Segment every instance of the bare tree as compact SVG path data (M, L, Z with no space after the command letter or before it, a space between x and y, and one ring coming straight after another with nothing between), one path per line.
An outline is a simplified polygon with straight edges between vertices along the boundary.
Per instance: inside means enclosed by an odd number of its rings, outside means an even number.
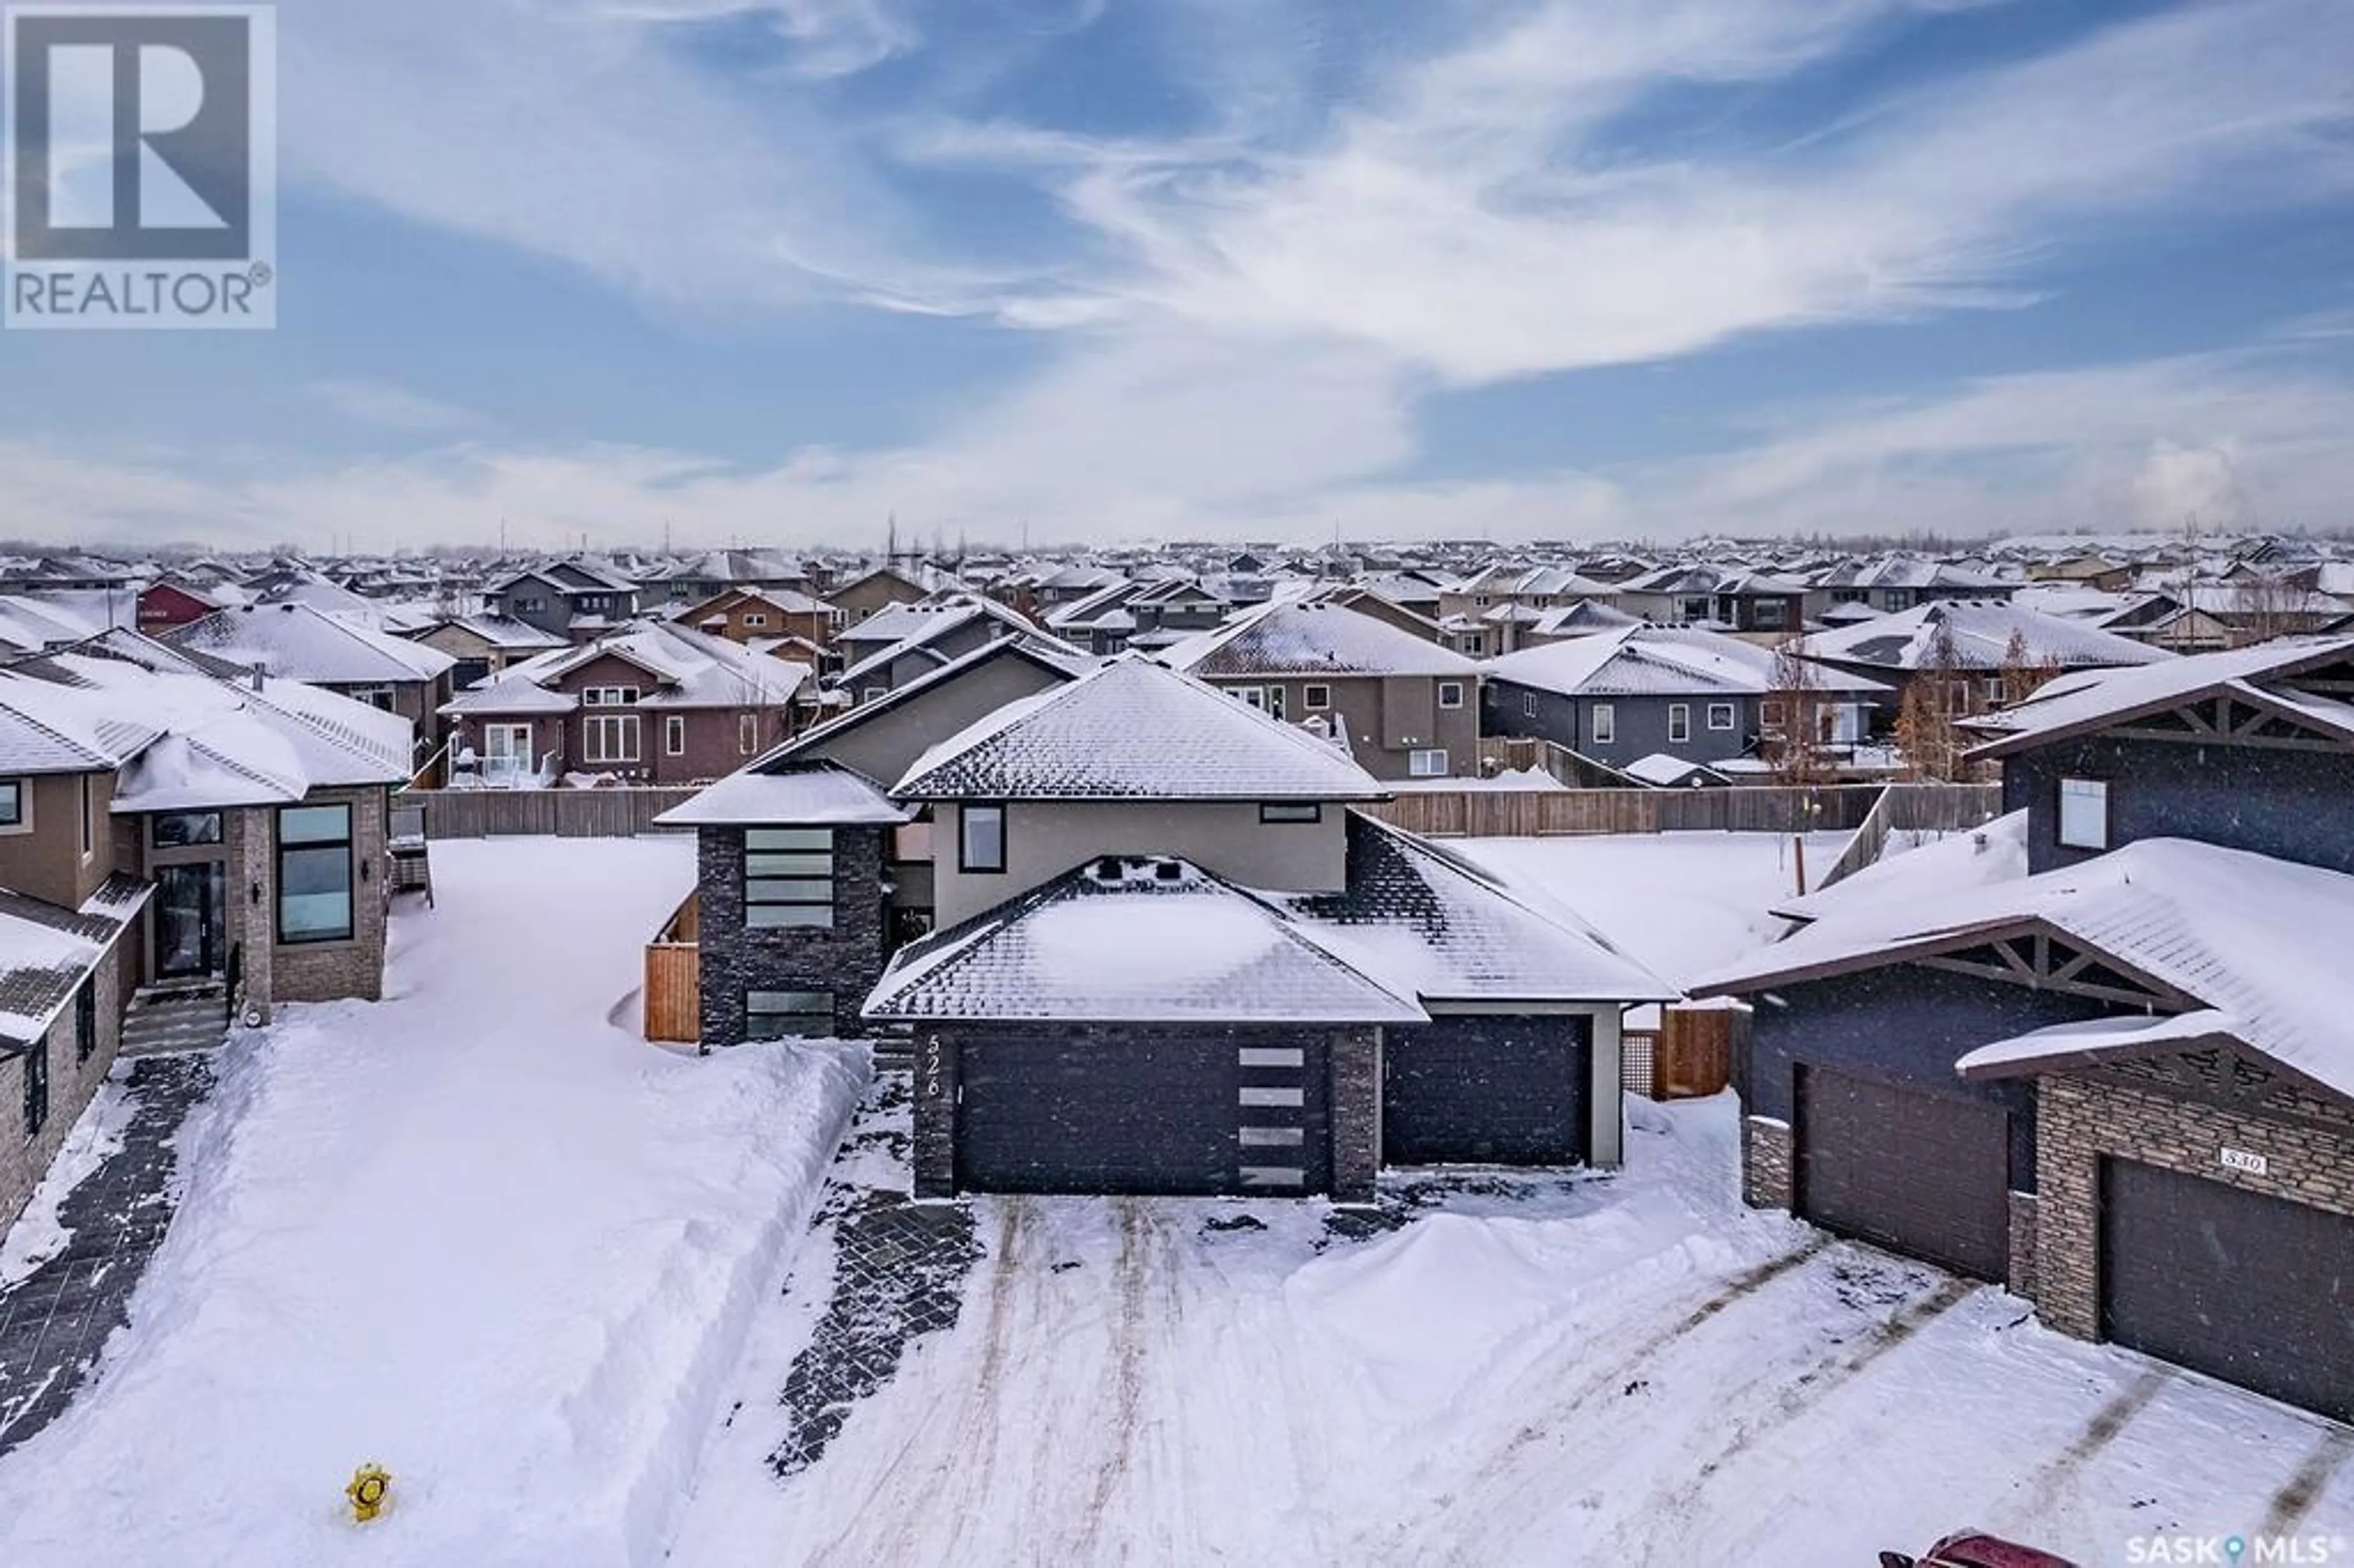
M2014 629L2005 647L1999 678L2000 699L2003 705L2009 706L2026 700L2043 685L2062 673L2056 662L2034 654L2029 648L2022 629Z
M1968 678L1962 669L1950 625L1943 616L1933 616L1929 641L1905 688L1895 727L1897 743L1905 758L1909 776L1918 779L1950 781L1958 776L1960 749L1955 720L1969 711L1971 694Z
M1763 705L1761 739L1763 754L1779 784L1794 787L1814 786L1826 782L1830 772L1825 742L1830 711L1819 668L1799 655L1795 639L1777 646Z

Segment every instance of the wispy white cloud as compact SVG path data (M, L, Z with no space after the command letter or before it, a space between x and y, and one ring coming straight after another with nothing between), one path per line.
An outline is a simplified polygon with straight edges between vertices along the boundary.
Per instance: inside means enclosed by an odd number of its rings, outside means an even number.
M393 430L444 433L479 424L479 416L460 406L427 397L389 383L358 377L336 377L311 383L309 393L345 417L359 423Z

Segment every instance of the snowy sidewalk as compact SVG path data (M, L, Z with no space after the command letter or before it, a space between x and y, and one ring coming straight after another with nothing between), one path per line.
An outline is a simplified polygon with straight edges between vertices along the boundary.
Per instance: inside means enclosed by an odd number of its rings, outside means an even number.
M864 1076L864 1052L840 1045L755 1046L704 1059L652 1047L606 1021L642 969L641 948L693 881L692 843L662 839L459 842L436 845L438 907L398 912L387 1001L283 1008L278 1022L222 1051L219 1087L184 1132L185 1201L93 1382L52 1426L0 1462L0 1560L16 1568L90 1563L565 1563L568 1568L656 1562L673 1531L749 1325L775 1297ZM341 1488L365 1460L393 1472L393 1510L363 1531L351 1525Z
M185 1118L214 1086L213 1063L207 1054L149 1056L118 1064L0 1253L0 1457L29 1439L64 1413L111 1333L127 1320L127 1303L174 1215L175 1139Z

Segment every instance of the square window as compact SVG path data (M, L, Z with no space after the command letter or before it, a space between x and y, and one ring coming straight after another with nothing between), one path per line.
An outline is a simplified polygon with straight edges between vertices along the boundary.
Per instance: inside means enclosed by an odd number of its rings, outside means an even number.
M1006 869L1006 838L1005 808L998 805L966 805L960 809L960 870L974 874L1000 874Z
M1331 705L1331 687L1326 684L1307 684L1303 691L1303 706L1306 711L1329 711Z
M2110 847L2108 784L2104 781L2063 778L2059 784L2058 842L2063 847L2105 850Z
M1441 682L1437 689L1438 706L1443 709L1460 709L1464 705L1464 684L1460 682Z
M1734 729L1736 725L1736 705L1727 703L1709 705L1707 712L1707 726L1711 731L1729 731Z
M829 929L834 925L834 859L832 835L828 830L747 830L743 864L745 923L749 929L797 928Z

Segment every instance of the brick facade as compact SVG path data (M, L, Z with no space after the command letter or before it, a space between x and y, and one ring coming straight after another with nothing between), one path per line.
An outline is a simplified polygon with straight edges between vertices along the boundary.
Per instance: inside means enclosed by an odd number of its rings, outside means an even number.
M1742 1149L1743 1199L1751 1206L1791 1211L1795 1205L1793 1133L1788 1122L1768 1117L1753 1115L1744 1118Z
M2048 1325L2081 1339L2098 1339L2101 1332L2101 1159L2116 1156L2354 1217L2354 1108L2303 1091L2251 1063L2220 1051L2120 1064L2041 1079L2038 1128L2040 1181L2031 1297ZM2220 1150L2226 1146L2264 1156L2269 1173L2259 1176L2221 1165Z
M738 1045L746 1036L745 995L749 991L832 991L835 999L834 1033L852 1039L870 1033L858 1012L880 978L886 960L887 895L885 891L885 829L870 825L834 828L834 923L830 929L747 927L744 910L744 829L706 827L698 833L700 1039L705 1049Z
M263 837L262 857L268 864L263 897L256 906L247 889L250 939L246 948L248 1004L263 998L277 1001L320 1001L354 998L369 1001L381 1000L386 951L387 790L380 788L317 790L305 798L304 805L348 803L352 806L353 936L347 940L285 944L276 940L275 817L270 810L246 812L249 838ZM253 850L249 841L243 851L249 861ZM266 972L267 985L255 983Z
M28 1139L24 1119L27 1064L23 1055L0 1056L0 1234L23 1210L113 1063L120 1044L121 1014L113 1000L120 994L122 944L136 938L126 935L102 959L89 980L99 1000L95 1011L96 1037L86 1055L78 1048L78 1009L70 1001L49 1028L38 1048L46 1053L48 1068L48 1115L39 1133Z
M1332 1200L1344 1203L1371 1203L1375 1198L1375 1184L1381 1162L1382 1037L1380 1030L1369 1028L1332 1035L1329 1054L1330 1091L1329 1104Z

